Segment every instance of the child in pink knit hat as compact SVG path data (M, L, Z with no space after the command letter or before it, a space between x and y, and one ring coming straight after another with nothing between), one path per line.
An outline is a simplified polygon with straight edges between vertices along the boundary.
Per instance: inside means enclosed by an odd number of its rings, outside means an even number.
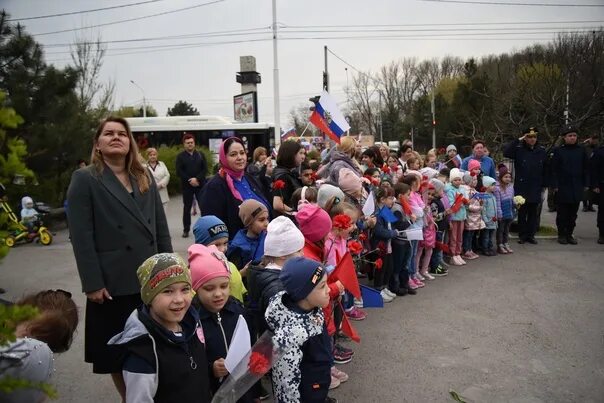
M229 263L223 253L214 246L207 246L195 244L189 247L188 252L192 286L196 293L196 297L193 305L198 312L202 328L201 334L205 341L207 358L210 365L210 388L214 394L229 373L225 366L224 361L231 346L232 338L240 316L246 318L245 310L241 302L230 296L230 285L231 269ZM251 388L239 401L254 401L259 398L261 392L258 385ZM250 341L255 342L255 335L250 330ZM253 328L251 324L247 322L248 330Z

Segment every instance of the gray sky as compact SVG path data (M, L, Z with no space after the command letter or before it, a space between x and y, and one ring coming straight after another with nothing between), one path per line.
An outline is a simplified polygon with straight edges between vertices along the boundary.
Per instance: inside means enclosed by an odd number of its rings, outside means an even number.
M356 68L365 71L376 71L382 65L403 57L416 57L420 60L451 55L467 58L512 51L537 42L546 42L555 36L554 31L604 26L604 7L500 6L414 0L303 0L277 0L277 13L281 37L305 39L284 39L279 41L279 60L282 127L286 129L290 108L302 104L310 105L307 98L321 92L324 45ZM100 34L104 41L150 38L221 32L220 36L117 43L109 44L102 73L103 79L114 79L116 83L115 106L140 104L143 94L129 82L134 79L144 90L147 98L162 117L167 109L180 99L191 102L203 114L233 117L232 96L241 92L235 80L240 55L255 55L262 82L258 88L260 121L273 121L273 58L270 26L272 22L271 0L223 0L209 5L169 14L79 31L45 35L40 34L130 19L212 2L217 0L163 0L130 7L59 17L22 21L26 28L45 48L48 61L62 67L69 62L69 47L53 45L73 43L77 35L84 33L90 38ZM82 0L0 0L0 4L14 19L129 4L146 0L118 0L104 1ZM344 63L330 54L331 93L344 107L347 76ZM564 4L604 4L604 0L498 0L502 2ZM389 38L354 39L350 36L389 36ZM192 44L197 46L178 50L175 45ZM546 22L542 24L516 24L520 22ZM599 22L561 23L565 21L595 21ZM349 82L354 69L348 67ZM334 35L349 37L345 39L333 39ZM347 32L324 32L334 29ZM206 45L213 42L224 42L220 44ZM378 29L382 32L366 32Z

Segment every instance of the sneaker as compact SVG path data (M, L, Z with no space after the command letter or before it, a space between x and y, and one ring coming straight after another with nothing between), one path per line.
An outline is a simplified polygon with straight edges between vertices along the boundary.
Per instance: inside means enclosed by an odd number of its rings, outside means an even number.
M417 290L415 289L408 288L407 290L407 294L410 295L415 295L417 294Z
M461 266L464 264L458 259L458 255L455 255L451 257L451 265L457 266Z
M343 355L353 356L354 355L354 351L352 349L348 348L345 347L339 344L335 344L334 348L335 350Z
M348 311L345 312L346 315L350 320L359 321L366 319L366 313L360 309L355 307L354 307Z
M448 275L448 271L443 267L440 265L435 268L436 269L431 269L430 273L434 276L436 277L440 277Z
M385 293L392 297L393 298L397 297L396 296L396 294L391 291L386 287L387 288L384 288Z
M260 397L259 397L261 401L266 400L270 397L270 394L262 384L260 381Z
M182 236L184 238L188 238L189 236L189 231L183 231Z
M564 245L568 244L568 242L567 238L563 237L558 237L558 243Z
M384 303L388 303L393 301L394 298L390 296L383 290L380 293Z
M468 263L459 255L457 255L457 257L458 261L462 264L460 265L465 265Z
M420 288L414 283L416 282L412 279L409 279L408 284L408 289L411 290L417 290L415 289Z
M503 244L501 244L498 246L497 253L502 254L508 254L508 253Z
M419 272L417 272L415 276L416 278L417 279L421 281L424 281L425 279L423 275Z
M479 258L479 255L473 251L471 251L471 253L474 258L474 259Z
M424 273L424 277L428 280L430 280L430 281L435 279L434 275L433 277L429 272L425 272L427 273Z
M333 366L331 369L331 376L336 378L342 383L346 382L349 378L349 376L344 372Z
M511 253L515 253L514 252L511 248L509 244L510 243L507 243L503 245L507 252L511 254Z
M477 259L478 255L474 254L474 252L470 250L465 253L464 252L463 258L469 260Z
M409 289L405 287L401 287L394 293L398 296L404 296L408 294L409 293Z
M331 381L329 386L329 390L334 389L340 386L340 382L341 383L339 379L333 375L331 375Z
M577 245L578 243L576 239L577 238L573 238L575 237L571 235L567 237L567 240L568 244L573 245Z
M334 351L334 355L333 353L334 359L334 363L339 364L345 364L349 363L352 359L352 356L348 355L343 355L339 353Z
M412 280L414 281L416 286L419 288L421 288L425 286L425 284L421 281L419 279L416 278Z
M358 299L354 298L354 306L357 308L363 308L363 301L362 299Z

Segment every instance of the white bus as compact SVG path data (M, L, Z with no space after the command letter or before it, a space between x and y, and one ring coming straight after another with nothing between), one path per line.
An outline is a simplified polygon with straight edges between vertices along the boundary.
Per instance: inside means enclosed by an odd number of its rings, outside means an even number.
M274 147L274 123L240 123L224 117L216 116L177 116L169 117L126 118L130 126L134 136L141 148L167 146L181 144L184 134L193 134L197 145L206 146L217 155L221 141L227 137L236 136L243 140L250 156L256 147L262 146L269 150Z

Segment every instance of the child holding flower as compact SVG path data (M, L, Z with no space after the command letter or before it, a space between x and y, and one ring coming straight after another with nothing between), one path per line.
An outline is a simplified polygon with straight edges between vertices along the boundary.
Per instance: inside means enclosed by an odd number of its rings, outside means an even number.
M510 247L508 242L509 238L509 229L514 217L514 188L512 182L512 177L506 166L502 164L498 167L499 171L498 182L494 194L497 201L497 208L499 220L496 236L496 239L498 247L498 253L502 254L513 253L513 251Z

